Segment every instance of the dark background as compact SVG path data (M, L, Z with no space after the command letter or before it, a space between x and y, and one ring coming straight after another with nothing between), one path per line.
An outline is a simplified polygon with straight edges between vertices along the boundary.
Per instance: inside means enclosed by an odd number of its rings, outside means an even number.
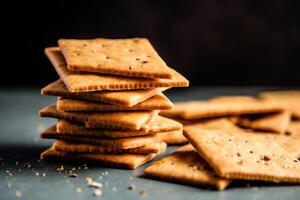
M10 1L9 5L1 5L1 19L2 49L5 53L1 57L1 86L43 86L57 79L57 75L43 53L43 47L56 45L57 38L83 38L106 37L112 38L143 37L149 38L161 56L169 66L174 67L188 78L192 85L255 85L278 86L300 86L300 64L298 51L300 46L300 24L299 0L246 0L242 1L226 0L221 1L211 0L179 0L165 1L143 0L69 1L49 1Z

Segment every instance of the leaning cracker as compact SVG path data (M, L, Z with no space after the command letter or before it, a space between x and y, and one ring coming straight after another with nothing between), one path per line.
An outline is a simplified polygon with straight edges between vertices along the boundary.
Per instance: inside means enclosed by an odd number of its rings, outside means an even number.
M74 153L125 153L142 154L157 153L161 152L163 149L166 149L166 143L162 142L158 142L145 145L140 147L125 149L121 148L117 146L107 146L90 144L78 143L71 142L69 141L57 140L53 145L53 149L56 151L60 151Z
M160 115L173 118L177 117L188 120L205 118L212 117L217 117L247 114L267 113L280 112L286 110L286 105L284 104L264 102L259 100L253 101L239 101L235 102L226 100L227 101L192 101L175 103L174 109L170 110L161 111Z
M285 91L268 91L260 93L259 96L262 99L268 102L277 102L289 104L288 105L289 108L292 113L293 117L300 119L300 90L287 90Z
M59 134L56 132L56 128L54 124L48 128L42 132L41 131L40 137L43 138L52 139L65 140L80 143L93 144L98 145L109 146L118 147L124 149L134 148L143 146L149 144L158 142L160 139L157 134L148 135L144 136L137 137L121 138L117 138L112 139L108 138L103 139L105 138L86 137L74 136Z
M161 94L152 97L136 105L131 107L119 105L114 105L106 103L96 102L81 100L70 99L61 97L57 99L57 110L60 111L95 111L93 112L100 111L116 111L137 110L165 110L172 109L173 105L173 104L165 95Z
M119 75L136 77L155 78L172 78L172 74L170 70L154 49L149 41L145 38L119 39L112 39L99 38L95 39L84 40L72 39L60 39L58 42L60 48L66 60L68 69L72 71L94 72L97 73Z
M86 123L90 123L99 127L111 129L134 130L147 129L146 123L154 116L152 115L157 115L157 111L134 111L112 112L69 112L57 111L55 104L41 109L39 113L41 117L50 117L54 118L65 119L73 121L77 121Z
M172 79L162 79L154 78L156 79L126 77L107 75L94 74L90 73L72 72L67 69L65 60L59 49L60 48L55 47L45 48L45 52L51 62L55 68L60 77L68 88L70 92L82 92L104 90L119 90L142 89L146 89L158 87L187 87L189 84L188 80L181 75L173 69L170 68L172 73Z
M61 161L69 161L82 162L86 162L97 165L103 165L120 168L131 169L135 169L140 166L154 158L154 157L160 153L142 154L98 154L76 153L67 153L59 151L55 151L51 148L42 153L40 157L41 157L41 160L58 162ZM164 148L161 152L165 151L165 149Z
M168 144L173 144L171 145L180 144L184 144L188 142L188 141L185 137L182 132L182 130L176 130L178 131L163 132L159 133L159 136L161 140L162 141L166 142Z
M152 165L148 167L144 170L145 177L153 178L165 181L177 182L190 185L199 186L209 186L222 190L226 188L231 181L226 179L222 178L216 176L214 171L198 154L190 144L188 144L178 149L170 155L156 162Z
M112 130L106 129L89 129L80 124L61 119L57 121L56 127L57 133L64 134L62 135L79 136L89 136L101 138L122 138L139 136L146 135L163 132L181 130L183 126L179 123L173 120L159 116L155 116L153 121L150 125L148 131L143 130L133 131Z
M269 139L262 135L247 133L233 133L229 131L211 130L188 129L186 128L183 133L198 152L210 165L216 172L220 176L225 178L234 179L259 180L264 181L281 182L300 183L300 164L293 154L290 153L283 148L276 142Z
M262 114L246 115L235 117L232 119L235 123L244 128L250 128L257 131L267 131L275 133L285 133L287 130L291 118L291 114L288 110L284 112L275 113L269 114Z
M61 79L60 79L48 85L41 90L41 94L44 95L61 96L66 98L95 101L98 102L103 102L111 104L126 106L130 107L135 105L148 99L155 95L162 94L162 92L169 88L156 88L146 89L132 90L110 91L106 91L84 92L70 92Z

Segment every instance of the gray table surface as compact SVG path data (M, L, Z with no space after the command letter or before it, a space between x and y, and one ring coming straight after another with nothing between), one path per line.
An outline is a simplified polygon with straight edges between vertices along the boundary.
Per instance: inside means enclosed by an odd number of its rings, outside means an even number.
M146 165L136 170L124 170L118 169L88 166L88 170L80 170L76 172L79 176L78 178L71 178L55 171L60 163L48 163L39 161L39 154L51 144L52 140L39 140L38 133L49 125L53 124L56 121L52 119L39 118L37 114L39 109L55 101L55 97L39 96L39 89L27 88L0 88L0 198L1 200L8 199L28 199L32 200L41 199L47 199L51 200L56 199L72 200L89 198L94 199L157 199L219 199L223 200L228 199L265 199L300 199L300 186L290 185L280 185L255 183L251 183L250 187L243 183L238 183L234 184L226 190L221 192L206 189L187 186L178 184L146 179L140 177ZM210 87L206 88L173 89L167 92L171 100L176 101L200 99L206 99L215 95L254 94L264 89L271 89L269 88L239 87ZM95 180L103 183L102 196L98 197L93 196L93 189L87 187L85 179L88 175ZM76 164L64 164L66 169L71 169L80 165ZM169 147L165 155L175 150L178 147ZM132 184L136 185L136 190L132 191L127 188ZM25 163L30 163L31 168L25 168L21 166ZM83 188L81 193L76 192L77 187ZM16 197L16 191L21 193L20 197ZM7 174L12 172L12 177Z

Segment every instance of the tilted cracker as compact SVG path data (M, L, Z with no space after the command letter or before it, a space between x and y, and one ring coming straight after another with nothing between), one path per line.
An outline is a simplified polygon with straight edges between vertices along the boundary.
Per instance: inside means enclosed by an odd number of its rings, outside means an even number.
M183 134L182 130L175 130L177 131L163 132L159 133L159 136L161 140L162 141L167 142L165 143L173 145L178 144L186 144L188 141Z
M204 186L209 186L222 190L226 188L231 181L226 179L222 178L216 176L214 171L198 154L190 144L188 144L178 149L170 155L156 162L144 170L144 173L146 177L157 179L165 181L177 182L185 184L203 187Z
M277 102L284 103L288 104L289 108L292 113L293 117L300 119L300 90L288 90L284 91L268 91L260 93L259 96L262 99L268 102Z
M128 107L129 106L116 105L105 103L88 101L82 100L78 100L59 97L57 101L57 110L60 111L95 111L93 112L100 111L116 111L137 110L165 110L172 109L173 105L173 104L165 95L161 94L152 97L134 106Z
M143 130L133 131L112 130L106 129L89 129L79 124L65 120L61 119L57 122L56 126L57 132L58 133L66 135L83 136L90 136L102 138L122 138L139 136L146 135L163 132L171 131L182 130L182 125L179 123L173 120L159 116L155 116L153 121L150 125L148 131Z
M70 92L61 79L60 79L48 85L41 90L41 94L44 95L61 96L67 98L92 101L99 102L103 102L116 105L128 106L129 107L133 106L148 99L153 96L160 94L169 88L156 88L146 89L132 90L110 91L106 91L84 92Z
M275 133L285 133L287 130L291 118L291 114L288 110L284 112L275 113L269 114L263 114L245 115L239 116L232 119L235 123L244 128L250 128L254 130L261 131L267 131Z
M158 142L145 145L140 147L125 149L121 148L117 146L107 146L90 144L78 143L71 142L69 141L57 140L53 145L53 149L56 151L60 151L74 153L125 153L142 154L157 153L161 152L163 149L166 149L166 143L162 142Z
M290 153L283 148L275 141L272 142L263 135L247 133L234 133L230 131L212 130L202 130L190 128L184 128L184 134L193 146L198 152L210 165L216 172L220 176L225 178L234 179L259 180L264 181L281 182L300 183L300 162L296 159L294 155Z
M138 137L118 138L110 139L112 138L99 138L83 136L82 137L78 136L74 136L59 134L56 132L56 128L54 124L40 133L40 137L50 139L65 140L80 143L93 144L98 145L109 146L118 147L124 149L134 148L143 146L149 144L159 142L160 140L159 136L156 134L142 136Z
M41 160L57 162L68 161L73 161L77 163L80 162L90 163L96 165L102 165L119 168L131 169L135 169L138 167L151 160L157 155L162 152L166 150L164 148L160 153L142 154L98 154L76 153L67 153L59 151L54 151L52 147L43 152L40 156Z
M172 73L172 79L163 79L153 78L155 79L141 78L127 77L108 75L97 74L76 72L72 72L67 69L65 60L61 53L59 48L55 47L45 48L45 53L53 65L60 77L68 88L70 92L83 92L105 90L119 90L142 89L146 89L160 87L187 87L189 84L188 80L181 75L173 69L170 68Z
M119 39L112 39L98 38L96 39L83 40L73 39L60 39L58 42L60 48L66 60L67 64L69 70L74 71L94 72L96 73L120 75L127 76L151 78L172 78L172 74L167 66L154 49L149 41L145 38Z
M213 117L231 116L233 115L250 114L265 113L280 112L286 110L286 105L277 103L269 103L257 100L255 101L237 101L237 102L226 100L226 101L220 100L222 101L192 101L175 103L174 108L170 110L161 111L160 115L173 118L178 117L182 119L192 120L193 119L199 119Z
M57 111L55 104L46 107L40 110L39 115L42 117L48 117L62 119L87 123L91 123L100 127L111 129L134 130L147 129L146 123L154 116L152 115L157 115L157 111L134 111L112 112L69 112Z

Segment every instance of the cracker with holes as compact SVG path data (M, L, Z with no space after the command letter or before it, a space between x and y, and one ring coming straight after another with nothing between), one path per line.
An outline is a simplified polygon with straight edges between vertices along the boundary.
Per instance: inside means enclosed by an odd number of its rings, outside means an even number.
M46 117L62 119L73 121L83 122L86 127L95 128L119 129L120 130L149 130L149 125L158 112L156 111L131 111L109 112L67 112L57 111L55 104L46 107L40 110L39 115L42 117Z
M178 149L170 155L156 162L144 170L144 173L146 177L157 179L165 181L176 182L201 187L205 187L210 186L215 188L219 190L223 190L228 186L231 181L217 176L214 171L207 163L204 159L202 159L192 146L189 144Z
M185 128L184 134L203 159L204 158L220 177L231 179L236 179L255 180L277 182L300 183L300 162L296 159L295 155L289 152L279 145L276 141L271 141L267 136L248 133L235 133L230 131L212 130L202 130L190 128L191 129Z
M56 151L52 148L50 148L45 151L40 156L41 160L56 162L66 161L75 162L90 163L96 165L107 166L128 169L135 169L138 167L151 160L160 153L165 151L165 149L162 149L159 153L141 154L111 154L97 153L93 154L83 153L68 153L61 151Z
M88 101L84 100L78 100L60 97L57 101L57 110L60 111L91 111L95 112L100 111L116 111L137 110L167 110L172 109L173 105L173 104L165 95L161 94L152 97L140 103L130 107L126 106L118 105L114 105L106 103Z
M67 70L67 65L65 59L61 53L59 48L55 47L45 48L45 53L53 65L58 74L65 84L70 92L83 92L105 90L122 90L141 89L145 89L161 87L186 87L189 85L189 81L184 77L173 69L170 68L170 72L172 73L172 79L148 78L128 77L111 75L97 74L84 72L75 72Z
M78 143L71 142L69 141L58 140L53 144L53 148L55 151L59 151L73 153L122 153L145 154L154 153L158 153L162 151L164 149L166 149L166 143L162 142L151 143L143 146L132 148L124 148L126 149L116 146L108 146L92 144Z
M121 39L112 39L99 38L95 39L86 40L70 39L60 39L58 42L60 48L66 60L68 69L72 71L79 71L101 73L136 77L153 78L172 78L172 72L154 49L149 41L145 38Z
M97 102L107 103L115 105L120 105L124 106L131 107L148 99L156 95L161 95L163 91L167 90L169 88L154 88L148 89L132 90L110 91L83 92L70 92L61 79L60 79L48 85L41 90L41 94L44 95L60 96L62 97L74 99L85 100Z

